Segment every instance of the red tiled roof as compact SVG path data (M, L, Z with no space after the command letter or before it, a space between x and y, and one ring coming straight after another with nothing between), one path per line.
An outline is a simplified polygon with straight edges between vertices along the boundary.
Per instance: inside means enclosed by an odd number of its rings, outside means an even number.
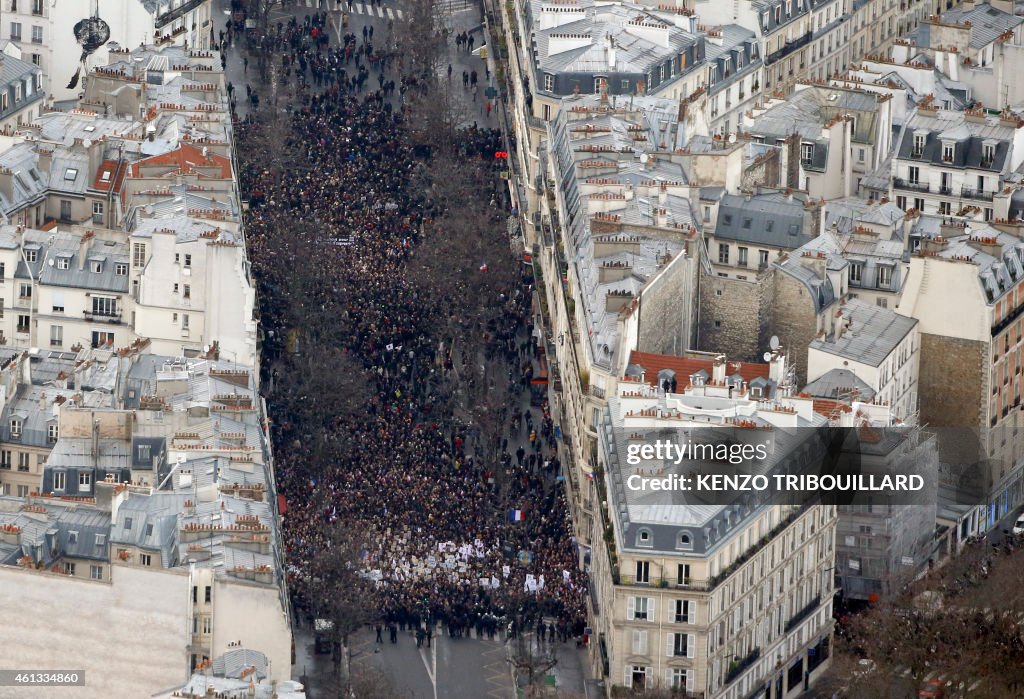
M630 363L641 366L645 371L645 378L650 385L656 385L659 371L669 369L675 372L678 387L683 387L689 384L689 377L703 369L711 378L713 370L713 359L701 357L665 355L633 351L630 357ZM758 378L769 379L769 365L764 363L727 361L726 376L731 376L737 373L748 383Z
M183 174L192 174L195 167L220 167L219 177L223 179L231 179L231 164L229 158L210 152L204 157L201 149L189 144L183 143L175 150L143 159L131 165L131 177L139 177L140 166L153 165L164 165L175 168Z
M118 161L107 159L102 162L97 170L95 178L92 184L92 188L101 191L109 191L112 187L114 192L119 191L127 170L126 166L118 169Z
M838 419L841 412L844 412L844 408L848 409L842 401L827 399L816 399L813 400L813 409L815 413L822 415L831 420Z

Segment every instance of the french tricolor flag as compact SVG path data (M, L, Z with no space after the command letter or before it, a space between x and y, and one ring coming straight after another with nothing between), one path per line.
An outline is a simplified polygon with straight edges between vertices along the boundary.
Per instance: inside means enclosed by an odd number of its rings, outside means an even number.
M524 514L522 510L515 509L509 512L509 521L511 522L524 521Z

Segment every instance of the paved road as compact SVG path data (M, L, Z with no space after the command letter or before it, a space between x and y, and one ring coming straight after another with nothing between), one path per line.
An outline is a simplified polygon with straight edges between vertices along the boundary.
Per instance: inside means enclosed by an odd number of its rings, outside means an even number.
M442 699L448 697L491 697L495 699L508 699L514 696L513 683L504 645L498 640L494 641L463 638L455 639L436 634L430 647L417 648L415 640L410 632L400 633L397 645L388 643L385 633L385 644L375 644L372 632L367 632L359 637L353 645L353 671L365 664L383 671L396 685L402 696L411 699Z
M377 644L372 630L364 630L353 639L351 648L352 670L354 674L364 667L374 668L387 676L401 697L411 699L471 698L476 699L509 699L515 696L513 680L505 646L499 637L494 640L467 638L454 639L436 634L430 647L417 648L412 632L400 632L396 644L389 643L387 631L383 634L385 643ZM296 630L296 662L292 677L306 683L311 699L330 696L330 688L336 685L337 678L329 655L315 655L312 636L305 627Z
M990 542L995 545L1001 545L1006 537L1007 533L1011 532L1016 521L1024 508L1018 507L1007 514L988 532L987 536Z

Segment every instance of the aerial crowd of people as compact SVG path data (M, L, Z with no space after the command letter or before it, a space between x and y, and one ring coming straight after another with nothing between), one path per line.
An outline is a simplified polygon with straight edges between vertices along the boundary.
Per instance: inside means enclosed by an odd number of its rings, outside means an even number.
M553 421L545 400L531 401L527 386L541 351L534 333L534 287L528 270L513 276L514 286L488 288L488 301L497 311L487 326L468 329L486 338L480 357L455 356L438 335L437 309L429 288L409 273L410 263L435 234L443 235L444 205L416 187L435 154L411 149L408 112L393 108L386 86L416 78L392 73L398 67L380 60L378 89L350 76L325 81L323 66L373 56L371 32L344 36L344 46L332 48L318 21L289 23L286 42L254 37L248 55L294 49L284 65L300 75L313 68L311 87L298 92L287 113L275 110L272 118L250 116L237 122L242 188L249 203L247 243L259 284L266 340L263 366L276 452L276 478L287 503L284 531L290 586L297 609L313 610L317 601L309 565L337 540L339 530L356 539L359 569L369 584L379 622L412 630L442 625L454 637L473 629L479 635L538 628L564 639L583 635L588 584L572 531ZM455 418L450 409L452 386L480 360L495 364L509 379L510 404L491 441L501 445L489 454L479 429ZM464 192L488 210L493 228L478 233L507 240L508 193L485 157L504 149L501 132L472 125L459 131L461 143L449 154L485 174L477 191ZM342 353L361 386L353 392L360 405L342 415L329 413L345 396L321 395L295 372L349 370L301 363L296 356L315 355L318 344ZM273 140L283 143L277 156L263 145Z

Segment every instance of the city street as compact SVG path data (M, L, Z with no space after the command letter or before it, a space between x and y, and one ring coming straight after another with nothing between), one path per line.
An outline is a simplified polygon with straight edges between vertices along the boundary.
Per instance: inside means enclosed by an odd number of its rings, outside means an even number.
M389 25L404 18L400 0L381 0L376 5L369 1L349 3L345 0L299 0L271 10L271 20L273 24L294 18L301 19L318 11L327 11L331 46L339 46L345 33L360 34L364 27L372 27L376 42L382 45L390 43ZM478 56L456 47L453 38L449 43L448 63L452 66L451 85L458 100L458 108L467 126L475 121L481 126L497 127L497 109L488 114L484 106L483 88L494 83L493 67L488 81L486 63L493 65L493 57L485 61ZM283 111L291 88L279 83L279 65L275 62L271 64L272 78L267 84L261 85L254 60L246 49L244 37L236 36L227 51L225 78L242 94L247 84L265 99L276 85L282 96L278 106ZM483 42L481 18L478 4L472 0L439 0L437 6L453 36L466 31L475 37L477 50ZM481 86L480 93L474 102L470 91L457 88L463 72L478 72ZM214 0L214 14L217 32L223 29L230 14L230 0ZM249 113L250 105L245 99L237 99L236 115L242 119ZM399 100L397 92L390 101L397 107ZM371 80L364 90L376 89ZM347 13L348 27L342 24ZM446 66L438 72L446 73Z
M389 643L386 629L383 635L384 643L376 643L374 630L367 628L358 633L352 644L351 655L352 672L357 675L362 668L372 668L383 673L402 696L411 699L459 698L463 697L505 699L515 696L512 665L508 661L509 649L500 634L495 639L468 637L453 639L437 630L429 648L424 644L418 649L412 631L399 632L397 644ZM296 663L294 667L294 678L305 683L311 699L321 699L323 688L332 686L336 680L330 654L315 654L313 637L307 625L296 630ZM558 663L551 671L559 690L570 696L587 697L584 675L584 651L574 648L574 642L555 644Z

